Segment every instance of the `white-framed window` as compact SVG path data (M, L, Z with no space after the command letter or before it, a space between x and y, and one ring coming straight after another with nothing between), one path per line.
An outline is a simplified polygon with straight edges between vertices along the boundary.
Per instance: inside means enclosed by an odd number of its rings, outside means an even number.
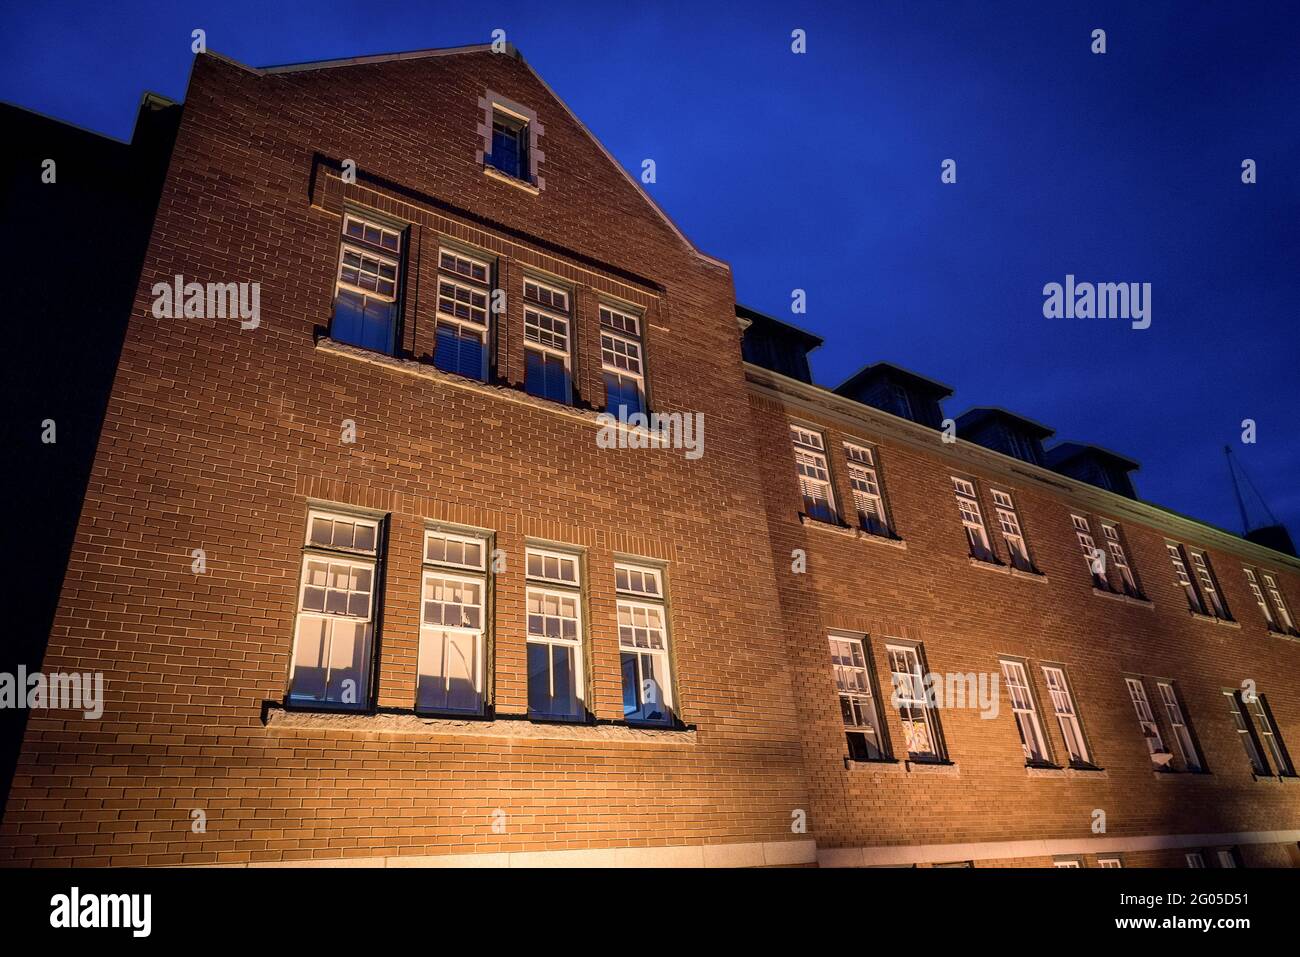
M1261 576L1268 593L1271 598L1283 630L1294 634L1296 630L1295 621L1286 603L1276 577L1272 572L1262 571Z
M381 526L378 519L314 508L309 510L303 553L298 605L287 700L292 704L361 709L368 704L375 614L375 590L381 558Z
M1269 768L1264 758L1253 726L1249 717L1242 693L1236 690L1223 692L1228 701L1229 711L1239 738L1245 751L1254 773L1260 775L1268 775Z
M1186 867L1194 869L1202 869L1206 868L1205 861L1202 852L1185 852Z
M1135 678L1126 678L1125 683L1136 714L1140 729L1146 743L1154 766L1163 767L1169 754L1166 749L1142 681ZM1159 756L1166 756L1163 762Z
M1296 775L1285 745L1277 731L1266 697L1262 694L1254 694L1249 703L1259 728L1261 738L1271 757L1279 775L1289 777Z
M957 504L970 549L971 556L981 561L992 562L996 560L992 551L980 508L974 483L966 479L953 476L951 478Z
M1089 573L1092 578L1094 587L1104 590L1110 590L1105 568L1105 553L1098 549L1093 538L1088 520L1085 516L1072 513L1071 517L1076 536Z
M1189 771L1201 771L1202 763L1176 691L1172 684L1167 682L1158 682L1157 687L1166 710L1166 714L1182 757L1184 765Z
M1114 857L1099 857L1098 862L1099 868L1106 869L1119 869L1123 867L1121 859Z
M791 425L790 429L793 444L804 514L816 520L834 523L838 521L833 490L822 435L803 426Z
M416 709L422 711L482 714L484 699L487 572L486 567L487 541L482 538L428 528L425 533L417 678Z
M1133 570L1127 558L1119 528L1116 524L1103 521L1101 525L1105 541L1111 557L1111 562L1118 574L1123 592L1130 597L1137 598L1141 597Z
M876 465L874 450L868 447L846 442L844 446L849 477L860 527L871 534L885 536L890 533Z
M1207 614L1206 608L1197 589L1190 576L1183 547L1175 543L1167 542L1166 547L1175 573L1176 581L1183 590L1187 598L1190 610L1198 614Z
M1271 608L1260 585L1255 572L1250 567L1244 567L1243 571L1248 585L1264 617L1269 630L1277 630L1275 618Z
M1228 620L1231 618L1225 603L1217 586L1217 582L1213 573L1208 555L1202 551L1191 551L1190 554L1202 594L1208 605L1210 612L1217 618Z
M1056 868L1069 869L1081 869L1082 865L1080 861L1076 859L1072 859L1068 860L1058 860L1054 861L1053 866Z
M1219 849L1215 851L1218 867L1223 868L1235 868L1238 866L1235 852L1231 849Z
M579 558L576 554L529 546L526 550L526 599L529 717L545 719L578 720L585 716L581 570Z
M491 106L491 129L490 150L484 159L487 164L511 177L531 183L533 179L532 135L530 118L494 102Z
M602 304L599 308L602 368L606 391L606 405L611 414L618 415L621 407L624 417L646 412L645 391L645 376L640 317L625 310Z
M925 673L920 649L912 645L886 645L890 664L894 705L898 710L903 729L904 742L910 758L925 761L941 761L944 756L937 724L937 717L925 687Z
M1043 671L1053 706L1067 749L1072 764L1087 765L1091 762L1071 690L1063 668L1043 665Z
M1039 720L1032 690L1024 664L1016 660L1004 659L999 663L1006 683L1022 746L1027 764L1045 764L1050 760Z
M840 704L850 759L857 761L880 760L887 756L874 694L866 646L863 638L831 633L829 641L834 680Z
M392 354L396 347L403 248L403 232L365 214L349 211L344 214L335 292L334 311L330 327L330 338L369 350Z
M615 564L617 611L624 717L628 722L671 723L675 714L669 650L669 633L664 595L662 570L654 567L621 562Z
M1033 567L1017 511L1012 497L1009 492L993 489L991 493L995 508L995 514L1004 540L1007 546L1013 566L1019 570L1033 572Z
M525 388L530 394L566 404L571 401L571 336L570 315L571 299L567 291L534 279L524 279Z
M438 255L434 364L437 368L482 381L487 378L490 287L492 268L486 258L480 259L447 247L439 247Z

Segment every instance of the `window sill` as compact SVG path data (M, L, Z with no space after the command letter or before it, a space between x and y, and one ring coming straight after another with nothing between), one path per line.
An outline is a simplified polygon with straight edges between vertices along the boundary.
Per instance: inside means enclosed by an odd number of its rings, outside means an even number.
M1011 566L1002 564L1001 562L993 561L977 558L973 556L968 556L968 561L971 566L994 572L1008 574L1010 570Z
M1107 770L1099 767L1070 766L1064 769L1067 778L1071 778L1078 777L1108 779L1109 775Z
M1213 624L1239 629L1241 628L1240 623L1230 618L1220 618L1212 615L1208 615L1198 612L1189 609L1189 615L1194 619Z
M1095 596L1101 597L1144 608L1153 611L1154 605L1149 599L1130 596L1121 592L1100 588L1093 586L1092 591Z
M903 763L893 759L884 759L859 761L845 756L844 760L846 770L852 773L883 774L902 774L906 772Z
M617 723L594 724L551 722L535 722L522 717L486 719L425 716L410 712L357 712L288 710L277 704L268 704L264 709L263 723L270 732L300 731L352 732L430 737L475 737L641 743L659 746L674 745L695 746L696 728L665 728Z
M930 761L907 759L903 764L906 772L949 777L960 777L959 767L956 763L945 761Z
M1175 769L1157 770L1153 769L1152 772L1153 777L1158 780L1189 780L1213 777L1208 772L1200 771L1193 771L1185 769Z
M1026 765L1025 768L1027 777L1034 778L1066 778L1066 769L1058 766L1050 765Z
M805 513L799 513L800 522L805 528L810 528L851 538L857 536L857 530L850 526L841 524L837 522L831 522L811 517Z
M536 196L541 194L539 187L531 183L501 171L490 165L484 165L483 170L487 177L510 185Z
M1048 583L1048 578L1044 573L1034 570L1023 570L1010 565L1009 572L1012 577L1042 583Z

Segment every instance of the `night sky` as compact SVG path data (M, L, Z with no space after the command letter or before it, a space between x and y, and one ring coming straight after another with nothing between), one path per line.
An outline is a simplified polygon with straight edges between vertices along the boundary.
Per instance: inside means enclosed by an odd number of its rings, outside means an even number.
M210 49L255 66L488 42L499 27L623 165L638 174L646 157L658 165L654 196L700 249L732 264L739 301L809 329L828 341L812 358L817 381L833 387L866 362L889 360L956 387L946 411L953 417L973 405L1000 405L1057 428L1058 438L1100 444L1143 463L1135 479L1142 497L1234 531L1241 529L1222 450L1229 443L1278 517L1300 538L1296 384L1300 334L1300 13L1294 4L916 2L689 4L314 3L115 3L13 4L0 34L0 99L97 131L128 139L140 96L147 89L181 101L192 59L190 31L205 28ZM1152 325L1142 331L1123 321L1043 318L1043 286L1070 273L1080 281L1152 283ZM807 290L808 313L791 315L791 290ZM956 159L957 184L940 183L940 164ZM807 54L790 52L793 29L807 31ZM1257 444L1240 442L1244 418L1257 421ZM1242 184L1241 163L1256 160L1258 183ZM1094 28L1106 30L1107 53L1090 52Z

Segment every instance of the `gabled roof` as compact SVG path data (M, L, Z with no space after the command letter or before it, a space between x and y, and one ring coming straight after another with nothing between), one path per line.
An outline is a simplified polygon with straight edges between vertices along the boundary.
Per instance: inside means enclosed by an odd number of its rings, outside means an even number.
M973 407L956 418L957 433L977 428L986 422L994 420L1000 420L1011 425L1020 431L1040 440L1045 439L1055 434L1055 430L1036 421L1014 413L1000 407Z
M493 52L493 44L477 44L465 46L438 48L289 64L259 68L253 67L211 50L206 53L247 71L260 75L295 73L405 60L423 59L474 53ZM531 66L513 44L506 42L503 55L511 56L519 61L609 161L679 239L700 259L729 271L731 266L724 261L704 253L689 240L684 233L643 187L641 183L622 166L573 111Z
M851 376L833 390L837 394L854 397L864 382L880 376L885 376L902 381L921 391L941 399L953 395L953 388L899 366L886 362L878 362L866 366Z
M1086 454L1090 454L1109 463L1117 466L1126 471L1136 470L1141 467L1136 461L1104 448L1096 445L1071 442L1060 442L1045 452L1046 462L1049 468L1055 469L1061 465Z

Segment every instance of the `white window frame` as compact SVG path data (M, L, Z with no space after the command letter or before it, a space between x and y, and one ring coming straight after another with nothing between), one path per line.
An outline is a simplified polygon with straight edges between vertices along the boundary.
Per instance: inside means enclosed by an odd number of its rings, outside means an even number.
M1261 576L1267 593L1271 597L1281 625L1283 630L1292 634L1296 633L1295 621L1287 605L1276 576L1273 572L1261 570Z
M1027 765L1042 765L1050 763L1051 758L1038 716L1036 703L1025 663L1015 659L1004 658L999 661L1006 685Z
M1100 522L1104 538L1111 556L1111 563L1118 570L1124 592L1131 597L1138 598L1142 596L1136 581L1135 575L1129 562L1124 548L1120 529L1117 523L1103 520Z
M1247 705L1241 692L1236 690L1225 690L1223 693L1229 704L1230 713L1234 721L1235 728L1246 752L1253 771L1256 775L1270 775L1270 769L1250 718Z
M600 302L598 309L601 343L602 372L620 379L629 379L635 382L642 410L646 408L645 366L645 354L641 333L641 322L640 317L626 310ZM618 345L623 346L625 350L622 354L625 363L635 361L637 367L635 371L618 365L619 358ZM628 321L622 324L613 323L614 317ZM622 327L630 325L631 332Z
M1063 667L1043 664L1042 668L1052 702L1054 712L1057 717L1071 763L1077 765L1091 765L1091 758L1079 717L1077 707L1070 683Z
M1171 682L1157 682L1157 688L1165 707L1167 717L1180 750L1184 766L1191 771L1199 772L1203 770L1202 762L1176 690Z
M488 259L476 257L451 246L439 245L437 253L437 268L435 276L435 344L437 324L453 325L462 333L469 333L479 338L481 345L480 379L486 380L489 363L489 347L492 318L492 264ZM463 317L443 308L443 283L472 296L479 295L484 297L482 324L473 319L475 305L465 304L471 317ZM472 273L475 265L484 272L484 279L476 279ZM444 265L444 256L453 259L452 266ZM453 295L452 304L464 304ZM459 268L462 263L468 267L468 272Z
M1205 869L1206 865L1204 857L1201 852L1187 852L1184 854L1186 865L1189 869Z
M805 427L792 424L790 428L803 511L810 518L832 522L838 521L834 489L823 437L819 433ZM815 518L808 509L809 502L825 501L829 513L826 519ZM814 493L821 492L823 497L819 499Z
M1138 721L1139 726L1153 763L1157 768L1164 767L1163 763L1157 759L1157 755L1169 755L1164 743L1143 682L1139 678L1125 677L1125 684Z
M1107 591L1111 590L1105 568L1105 554L1096 545L1087 517L1076 513L1071 513L1071 519L1084 560L1095 587Z
M471 575L450 571L446 566L425 564L421 578L419 646L417 656L417 710L441 713L482 714L484 707L485 656L487 613L487 575ZM419 683L427 676L436 681L441 678L446 686L450 680L446 666L446 657L454 652L453 644L444 641L442 645L443 660L438 672L426 671L425 665L432 646L434 633L443 633L469 638L473 659L469 666L476 702L472 707L459 708L448 705L435 707L421 706L419 699ZM478 591L478 626L426 623L425 611L427 587L432 580L456 583L473 587Z
M1217 849L1215 852L1217 867L1226 869L1237 868L1237 864L1236 857L1232 849Z
M827 635L831 653L832 675L846 735L860 734L868 746L864 749L868 754L873 747L878 756L867 760L886 760L889 754L886 743L872 676L872 665L866 640L863 636L832 632ZM849 664L840 664L836 654L837 643L849 649ZM854 648L862 661L861 665L854 663Z
M1278 734L1271 715L1271 711L1263 694L1256 693L1248 704L1253 707L1260 734L1268 752L1272 758L1274 767L1278 775L1284 777L1295 777L1294 768L1284 743Z
M1208 609L1196 585L1192 579L1185 556L1186 551L1182 545L1174 542L1166 541L1166 548L1171 560L1177 584L1182 587L1188 600L1190 610L1196 614L1207 615Z
M903 740L910 759L925 762L942 762L946 759L936 712L927 694L925 686L925 664L922 650L918 645L887 643L886 648L891 670L892 703L897 711L903 728ZM926 748L916 747L919 742L917 729L919 725L924 731Z
M616 611L618 618L620 661L620 683L624 679L622 655L635 656L637 676L635 690L638 707L634 712L624 711L624 720L634 723L668 725L674 723L676 710L671 653L671 635L663 579L663 571L660 567L619 560L615 565ZM656 649L625 643L624 628L624 611L634 616L638 609L658 615L662 633L662 647ZM643 656L651 658L654 672L662 678L658 681L646 677ZM647 706L658 699L661 705L659 716L655 718ZM658 696L646 694L647 684L658 690ZM638 577L641 581L641 588L635 587ZM647 582L653 582L653 588L646 588ZM625 578L626 584L620 584L620 577Z
M286 699L289 704L304 704L330 708L362 710L368 706L373 678L376 609L379 598L379 579L383 553L382 522L377 518L334 509L313 507L308 509L300 569L298 596ZM371 579L366 612L364 616L306 608L306 596L309 585L308 575L311 562L325 562L327 577L331 564L367 570ZM333 656L334 627L341 621L363 626L363 665L355 702L337 701L329 698ZM298 655L304 621L325 622L320 658L325 664L324 697L293 693L298 666ZM373 545L371 549L359 549L331 544L325 545L312 542L313 525L317 519L371 528Z
M875 450L868 446L845 441L844 447L849 478L860 526L871 534L886 536L890 535L890 525L887 517L883 495L875 460Z
M1224 620L1231 620L1226 604L1218 589L1217 583L1208 554L1202 549L1189 549L1188 552L1195 570L1204 602L1209 612L1213 617Z
M587 707L587 690L585 684L585 648L581 556L576 553L546 547L529 545L525 549L526 602L530 604L534 598L542 600L553 598L574 603L574 639L532 633L527 619L525 623L526 643L547 646L549 693L553 699L555 681L553 647L569 648L573 665L572 683L576 702L576 714L534 714L529 707L529 718L544 720L581 721L585 719ZM534 555L562 558L573 562L574 576L572 580L546 575L544 568L541 575L529 574L529 557ZM530 616L526 608L526 619Z
M1056 868L1067 869L1082 869L1082 863L1077 859L1071 859L1069 860L1058 860L1053 862L1053 866Z
M972 559L994 563L996 559L982 515L975 483L971 480L950 475L960 518L968 541Z
M1122 869L1123 865L1121 859L1117 857L1102 857L1098 856L1098 866L1102 869Z
M990 489L1000 530L1007 547L1013 566L1023 571L1032 572L1034 567L1013 498L1009 492L997 489Z

